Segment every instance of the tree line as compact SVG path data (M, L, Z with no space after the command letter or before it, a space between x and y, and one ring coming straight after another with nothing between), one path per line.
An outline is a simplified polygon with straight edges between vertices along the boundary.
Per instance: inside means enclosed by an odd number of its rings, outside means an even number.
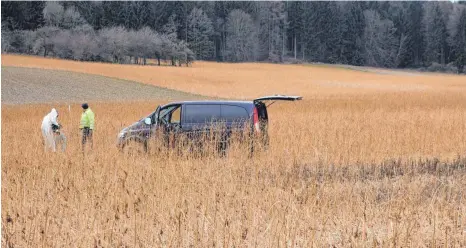
M88 23L76 9L73 5L63 6L66 5L56 2L7 2L21 6L24 15L19 15L19 21L2 14L2 51L55 57L85 61L99 61L117 63L147 64L149 59L154 59L156 64L161 65L161 61L167 61L171 65L189 65L194 59L194 55L185 41L177 39L173 22L168 22L159 33L147 26L143 26L137 29L130 29L123 26L110 26L97 29ZM35 12L29 12L31 8L43 14L32 15L36 21L32 21L23 17Z
M211 2L148 2L144 1L116 2L2 2L2 51L38 54L84 60L108 61L122 63L143 63L148 58L168 60L174 64L188 63L194 59L231 62L262 61L282 63L318 62L396 68L424 68L435 71L463 72L466 61L466 6L464 2L454 3L448 1L440 2L284 2L221 1Z

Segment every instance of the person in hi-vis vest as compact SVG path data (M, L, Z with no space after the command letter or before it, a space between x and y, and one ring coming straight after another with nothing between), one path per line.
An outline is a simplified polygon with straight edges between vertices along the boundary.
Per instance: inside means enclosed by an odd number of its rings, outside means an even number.
M95 126L95 116L91 109L89 107L87 103L82 103L83 112L81 116L80 127L81 132L82 130L82 149L84 150L85 146L88 141L91 143L91 150L93 146L93 133Z

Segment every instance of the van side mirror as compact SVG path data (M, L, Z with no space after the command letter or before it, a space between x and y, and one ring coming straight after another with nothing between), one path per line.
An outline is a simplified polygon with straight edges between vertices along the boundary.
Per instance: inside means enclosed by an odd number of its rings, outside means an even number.
M148 125L151 125L152 123L152 122L151 118L145 118L144 123Z

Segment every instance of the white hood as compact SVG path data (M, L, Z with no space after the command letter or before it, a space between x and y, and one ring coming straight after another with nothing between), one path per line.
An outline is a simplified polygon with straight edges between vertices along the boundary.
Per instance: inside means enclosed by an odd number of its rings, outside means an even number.
M58 113L55 108L52 108L51 112L46 115L43 120L42 125L43 129L45 126L46 128L51 127L52 124L57 125L58 125L57 119L58 115Z

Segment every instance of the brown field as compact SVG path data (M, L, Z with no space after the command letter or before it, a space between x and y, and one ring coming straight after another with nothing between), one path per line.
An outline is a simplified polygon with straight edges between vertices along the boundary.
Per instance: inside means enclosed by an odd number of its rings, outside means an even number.
M72 103L88 101L126 101L131 100L135 101L183 99L194 99L203 98L200 96L140 83L96 75L64 71L50 70L45 70L34 68L10 67L2 66L2 104L19 104L42 103Z
M254 63L243 63L239 64L206 62L195 62L192 67L168 67L129 65L119 65L104 63L87 63L29 56L2 55L2 65L73 71L129 80L197 94L227 98L244 99L249 99L264 95L275 94L298 94L308 98L337 97L357 95L367 95L391 93L405 93L417 95L422 95L441 92L443 93L458 92L464 96L466 92L466 77L446 74L402 74L394 72L390 74L388 70L379 70L387 73L367 72L330 66L314 65L281 65Z
M129 102L90 102L96 116L95 150L84 157L80 151L77 127L80 114L79 105L56 105L69 140L67 153L44 154L39 126L42 118L49 110L52 104L18 105L2 105L2 244L18 247L52 246L101 247L127 246L132 247L207 247L317 247L328 246L439 247L462 247L466 246L466 103L466 77L435 74L376 73L322 66L250 64L221 64L198 62L189 68L156 67L74 62L30 57L2 55L2 66L24 66L83 72L151 84L203 95L238 98L247 98L276 93L303 95L304 101L275 104L269 108L271 145L270 150L251 160L240 153L241 148L233 148L227 158L210 157L181 159L175 154L163 155L155 153L138 158L119 154L114 146L118 130L147 114L166 101Z

